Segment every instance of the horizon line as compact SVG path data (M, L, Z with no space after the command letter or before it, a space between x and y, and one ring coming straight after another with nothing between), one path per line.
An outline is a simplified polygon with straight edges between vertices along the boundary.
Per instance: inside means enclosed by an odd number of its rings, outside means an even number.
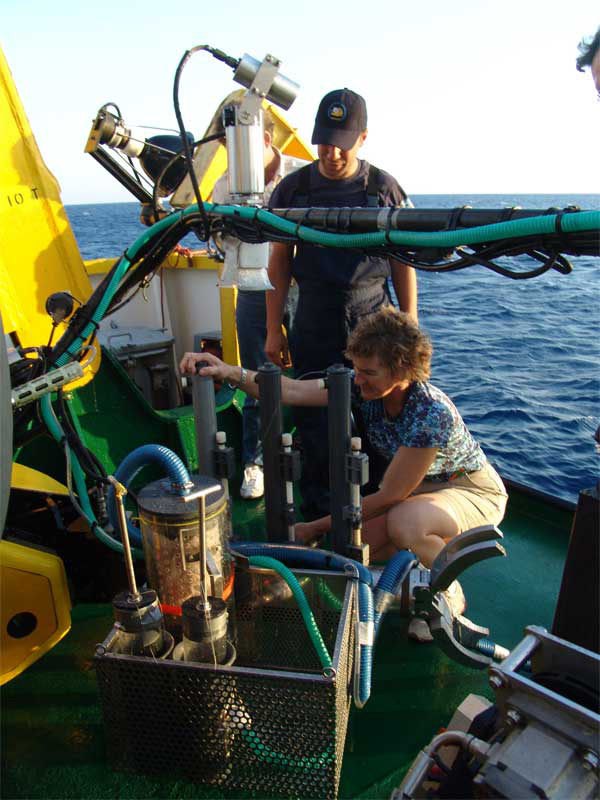
M444 192L410 192L409 197L428 196L432 197L439 196L465 196L467 195L475 197L480 196L553 196L551 197L577 195L581 196L600 197L600 192L578 191L542 192L524 191L502 192L470 192L466 191ZM114 204L131 204L142 205L139 201L133 199L129 200L111 200L91 201L69 202L63 201L63 206L74 205L91 205Z

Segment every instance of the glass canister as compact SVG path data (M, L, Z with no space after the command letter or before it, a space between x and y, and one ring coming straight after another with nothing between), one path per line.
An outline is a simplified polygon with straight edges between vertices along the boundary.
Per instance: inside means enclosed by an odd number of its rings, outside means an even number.
M221 598L230 606L233 601L233 566L228 550L228 543L231 536L231 518L226 493L221 489L205 496L205 529L209 586L202 586L200 557L199 500L185 501L172 491L169 481L162 479L145 486L139 493L137 499L143 543L148 585L158 593L167 629L179 639L181 634L181 608L185 600L193 596ZM194 485L192 491L205 488L214 483L214 479L205 476L193 475L191 479ZM230 621L235 614L229 613Z

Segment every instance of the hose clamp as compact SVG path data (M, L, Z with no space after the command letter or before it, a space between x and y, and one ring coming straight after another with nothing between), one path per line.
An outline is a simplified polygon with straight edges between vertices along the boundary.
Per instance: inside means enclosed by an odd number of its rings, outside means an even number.
M373 646L375 639L374 621L359 621L357 623L356 635L360 646Z
M344 565L343 571L347 576L356 580L360 580L360 574L357 565L347 561Z

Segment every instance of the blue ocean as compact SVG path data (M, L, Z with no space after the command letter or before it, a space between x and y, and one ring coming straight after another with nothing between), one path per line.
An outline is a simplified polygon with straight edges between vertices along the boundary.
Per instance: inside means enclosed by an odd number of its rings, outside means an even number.
M420 323L430 335L434 346L432 381L450 396L494 465L503 476L574 503L580 490L592 486L598 480L600 456L595 450L593 435L599 423L600 379L600 258L571 257L572 272L565 276L553 270L529 280L512 280L479 265L455 272L418 274ZM119 256L145 229L139 221L139 205L134 203L67 205L67 211L84 259ZM420 208L453 208L467 205L477 208L523 207L541 209L577 205L585 210L600 209L600 195L412 195L413 202ZM517 268L530 269L535 264L522 256L515 259ZM199 245L193 237L187 237L190 248Z

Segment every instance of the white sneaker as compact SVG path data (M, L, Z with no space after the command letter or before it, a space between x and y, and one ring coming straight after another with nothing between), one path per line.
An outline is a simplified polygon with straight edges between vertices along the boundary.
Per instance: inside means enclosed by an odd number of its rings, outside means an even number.
M259 465L253 464L248 464L244 470L244 476L242 484L240 488L240 496L245 499L256 499L262 497L264 493L264 475L263 470Z
M432 635L426 620L418 617L413 617L409 624L407 632L408 637L415 640L423 643L426 642L432 642L434 637Z
M462 615L466 609L466 600L461 585L456 579L450 585L443 593L443 594L450 609L455 616Z

